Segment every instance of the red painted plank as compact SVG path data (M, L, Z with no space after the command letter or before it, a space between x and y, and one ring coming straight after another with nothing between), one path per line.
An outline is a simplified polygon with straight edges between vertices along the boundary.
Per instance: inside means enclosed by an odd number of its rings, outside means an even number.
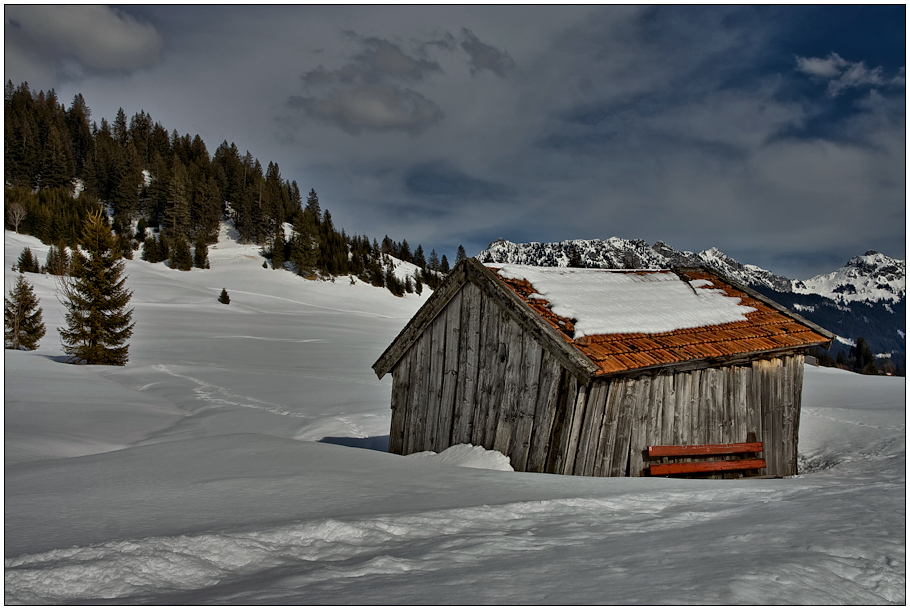
M677 474L685 474L714 472L757 469L763 468L767 465L764 459L750 459L746 460L735 460L731 461L717 460L685 463L663 464L650 465L650 474L653 476Z
M689 456L722 455L751 452L760 452L763 450L761 442L748 443L709 444L697 445L669 446L648 446L648 457L680 457Z

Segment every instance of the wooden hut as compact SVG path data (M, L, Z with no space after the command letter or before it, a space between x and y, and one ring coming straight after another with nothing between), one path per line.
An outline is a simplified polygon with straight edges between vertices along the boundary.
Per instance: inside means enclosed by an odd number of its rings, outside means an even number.
M388 372L393 374L389 452L403 455L468 443L504 453L517 471L599 476L648 476L659 454L652 449L761 442L762 467L711 476L782 476L795 474L804 355L809 346L829 345L834 335L752 290L703 269L627 271L484 265L470 258L456 267L372 367L380 379Z

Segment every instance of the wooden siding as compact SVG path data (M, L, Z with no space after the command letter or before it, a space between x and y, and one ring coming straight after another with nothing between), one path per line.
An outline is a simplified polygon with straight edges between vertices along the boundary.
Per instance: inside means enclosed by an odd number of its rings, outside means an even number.
M425 450L440 451L454 444L470 443L499 451L509 457L514 470L590 476L645 476L650 462L646 456L647 446L734 443L763 441L766 466L761 475L795 475L803 360L802 354L763 359L742 365L686 370L657 369L623 377L599 377L586 385L563 367L562 360L540 345L537 335L473 282L465 282L393 366L392 417L388 450L404 455ZM735 477L741 473L725 473L712 476Z

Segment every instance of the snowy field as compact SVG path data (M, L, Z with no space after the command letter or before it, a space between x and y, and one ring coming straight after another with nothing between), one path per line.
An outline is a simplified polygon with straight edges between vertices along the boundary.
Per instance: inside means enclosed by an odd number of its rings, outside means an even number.
M234 244L226 233L210 253L212 269L181 272L139 260L126 261L136 326L127 367L66 366L56 329L64 323L52 276L27 275L41 300L48 332L36 353L5 350L5 603L13 604L76 603L181 604L903 604L906 600L905 379L861 376L837 370L807 367L800 430L800 477L774 480L597 479L511 472L501 455L463 445L438 455L387 455L391 379L377 380L370 366L429 295L400 297L347 279L319 283L263 267L256 248ZM5 232L5 289L16 278L10 267L27 244L43 263L48 249L33 238ZM222 287L230 293L230 306L216 301Z

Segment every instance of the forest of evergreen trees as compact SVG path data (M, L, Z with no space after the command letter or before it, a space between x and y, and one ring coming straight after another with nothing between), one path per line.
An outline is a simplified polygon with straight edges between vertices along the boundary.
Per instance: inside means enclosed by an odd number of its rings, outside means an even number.
M335 227L329 210L321 208L316 191L311 188L304 202L296 181L283 180L278 165L271 162L265 167L247 151L243 155L234 143L222 142L211 156L201 137L169 131L141 110L129 119L121 107L112 123L103 118L99 124L91 120L91 112L81 94L75 95L68 109L58 100L54 90L33 94L26 82L16 86L8 80L5 87L5 167L6 227L36 237L59 248L78 246L83 223L96 210L106 210L120 251L128 259L142 245L143 257L150 262L167 261L172 268L206 267L206 245L217 242L220 220L232 220L242 241L261 245L273 268L284 268L286 261L300 275L310 278L351 275L397 294L436 287L450 267L445 254L439 259L434 249L428 257L419 244L413 253L406 239L398 243L385 236L381 243L364 235L349 235ZM396 277L387 254L418 266L417 274L402 281ZM465 254L459 247L458 260Z

